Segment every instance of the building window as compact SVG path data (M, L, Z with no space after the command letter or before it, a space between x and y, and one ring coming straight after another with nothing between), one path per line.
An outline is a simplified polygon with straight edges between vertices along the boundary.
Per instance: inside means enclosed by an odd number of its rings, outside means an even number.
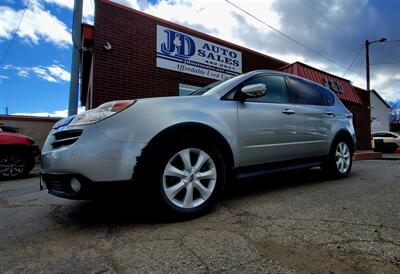
M190 85L180 83L179 86L179 96L186 96L197 90L201 88L202 87Z

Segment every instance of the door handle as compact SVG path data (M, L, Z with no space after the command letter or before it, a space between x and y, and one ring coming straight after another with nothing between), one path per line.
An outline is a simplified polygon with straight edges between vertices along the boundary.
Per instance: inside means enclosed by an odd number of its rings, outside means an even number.
M333 117L335 117L335 114L331 111L329 111L325 113L327 115Z
M291 109L285 109L281 111L283 112L281 113L287 114L285 115L290 115L295 114L295 111Z

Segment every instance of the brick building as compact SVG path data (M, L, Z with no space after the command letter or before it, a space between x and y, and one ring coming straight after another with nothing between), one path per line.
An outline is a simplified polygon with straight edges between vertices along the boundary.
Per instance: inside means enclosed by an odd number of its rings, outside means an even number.
M171 96L184 95L191 91L221 79L258 69L282 70L333 87L346 106L353 112L357 131L357 137L358 149L368 149L370 145L370 128L369 97L366 91L353 87L349 81L300 63L289 64L285 62L249 49L228 42L194 30L144 13L107 0L96 0L94 26L83 25L83 42L84 46L82 68L81 104L89 108L93 108L107 101L115 100L161 96ZM173 56L165 53L173 49L177 53ZM192 54L196 48L196 55ZM316 73L321 76L315 78Z

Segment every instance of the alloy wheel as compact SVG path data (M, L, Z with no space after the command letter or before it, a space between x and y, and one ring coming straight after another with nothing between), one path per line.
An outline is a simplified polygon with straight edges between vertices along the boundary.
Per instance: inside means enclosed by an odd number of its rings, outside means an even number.
M346 143L344 142L340 142L337 146L335 154L335 158L336 166L339 172L343 174L347 172L350 166L351 157L350 155L350 151Z
M4 177L16 177L20 175L24 172L25 168L25 165L24 160L22 157L13 155L7 155L7 156L0 158L0 175Z
M189 209L197 207L201 205L209 199L215 189L217 178L217 171L213 160L207 153L200 149L196 148L187 148L176 153L166 164L163 174L163 190L167 199L176 206L180 208Z

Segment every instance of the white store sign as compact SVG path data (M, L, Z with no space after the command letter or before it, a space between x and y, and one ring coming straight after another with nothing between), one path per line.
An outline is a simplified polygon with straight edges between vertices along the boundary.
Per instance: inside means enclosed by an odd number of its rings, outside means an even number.
M222 80L228 78L238 75L242 73L242 61L241 52L183 33L172 29L157 25L157 67L168 69L181 72L218 80Z

